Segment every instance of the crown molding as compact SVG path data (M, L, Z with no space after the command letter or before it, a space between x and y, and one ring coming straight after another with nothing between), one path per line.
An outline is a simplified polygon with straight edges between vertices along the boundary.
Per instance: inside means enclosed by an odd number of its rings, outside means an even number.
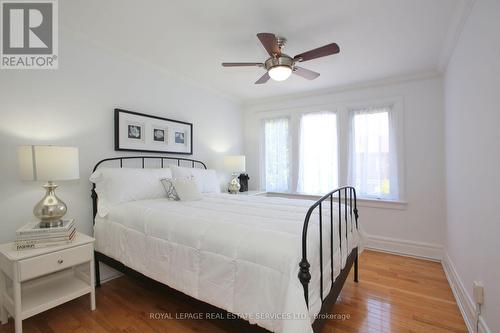
M461 1L456 10L452 19L452 22L448 30L446 40L443 47L441 54L439 58L438 67L438 72L444 73L453 55L455 49L460 39L461 34L468 19L472 10L476 0L461 0Z
M360 82L334 87L300 93L286 94L261 98L249 98L243 99L215 88L204 85L197 81L176 71L169 70L164 67L145 61L142 59L123 52L115 48L90 38L86 35L80 32L75 31L67 26L61 24L61 28L75 37L86 40L95 46L113 53L113 54L150 68L165 75L200 89L244 107L275 102L279 101L285 98L291 99L308 97L320 95L337 93L352 90L368 88L376 86L395 84L410 81L428 79L438 77L444 73L454 51L466 22L471 12L476 0L461 0L453 15L452 22L448 30L446 39L437 64L435 70L425 71Z
M181 82L187 85L201 90L207 92L212 95L236 104L241 107L243 105L242 100L213 87L204 85L193 79L176 71L169 70L166 68L144 60L141 58L122 51L114 47L91 38L85 34L75 30L65 25L60 24L60 31L69 33L73 38L85 41L85 42L99 50L105 51L115 56L149 69L173 80Z
M302 93L287 94L263 98L245 100L243 106L247 108L273 103L276 103L285 100L289 101L312 97L316 97L335 94L355 90L366 89L376 87L399 84L407 82L433 79L441 77L441 73L437 71L423 71L417 73L395 76L345 85L323 89L310 91Z

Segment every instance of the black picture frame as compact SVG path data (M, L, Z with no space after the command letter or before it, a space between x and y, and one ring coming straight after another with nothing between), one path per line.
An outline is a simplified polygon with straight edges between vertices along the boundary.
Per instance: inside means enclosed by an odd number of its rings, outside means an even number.
M115 151L127 151L142 152L171 154L188 155L193 155L193 125L192 123L156 116L123 109L119 108L114 108L114 133ZM144 123L147 123L147 121L152 119L159 120L163 122L186 125L189 129L189 134L187 134L189 138L189 144L187 145L188 151L177 151L161 149L151 149L147 148L141 149L136 149L124 147L120 141L121 134L120 129L120 115L126 114L144 118ZM145 131L142 131L142 135L146 135ZM144 137L138 139L141 139L144 141ZM144 144L145 148L148 145ZM131 126L136 126L134 125L128 125Z

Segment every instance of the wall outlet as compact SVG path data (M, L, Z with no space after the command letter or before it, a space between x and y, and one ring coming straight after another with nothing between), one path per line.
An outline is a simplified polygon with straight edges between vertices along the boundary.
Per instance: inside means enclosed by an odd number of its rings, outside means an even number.
M474 281L473 284L473 295L475 303L478 304L482 305L484 302L484 287L481 281Z

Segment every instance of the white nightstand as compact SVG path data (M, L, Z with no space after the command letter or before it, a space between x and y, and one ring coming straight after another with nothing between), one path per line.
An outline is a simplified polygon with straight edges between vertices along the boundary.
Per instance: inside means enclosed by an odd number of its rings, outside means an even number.
M0 319L2 324L6 324L8 315L14 316L15 321L15 333L22 333L22 320L81 296L90 293L90 304L91 310L95 310L94 266L93 247L94 239L81 233L77 233L73 242L66 245L19 251L15 250L13 242L0 245Z
M238 194L236 195L250 196L265 195L266 193L265 191L249 190L251 191L242 192L238 192Z

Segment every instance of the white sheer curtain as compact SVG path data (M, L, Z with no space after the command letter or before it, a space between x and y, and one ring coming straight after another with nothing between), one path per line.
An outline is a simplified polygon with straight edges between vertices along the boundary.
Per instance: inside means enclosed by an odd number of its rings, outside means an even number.
M316 113L310 113L302 115L300 122L300 134L299 171L297 187L297 191L302 193L315 194L325 193L333 189L338 187L338 147L337 124L337 117L335 113L331 112L320 112Z
M276 118L274 119L268 119L264 120L264 163L265 177L264 182L265 190L271 192L290 192L290 145L289 122L289 118Z
M397 123L396 118L396 113L389 107L383 107L358 110L350 112L349 168L348 166L349 181L356 189L359 197L375 198L393 200L399 199L399 195L396 130Z

